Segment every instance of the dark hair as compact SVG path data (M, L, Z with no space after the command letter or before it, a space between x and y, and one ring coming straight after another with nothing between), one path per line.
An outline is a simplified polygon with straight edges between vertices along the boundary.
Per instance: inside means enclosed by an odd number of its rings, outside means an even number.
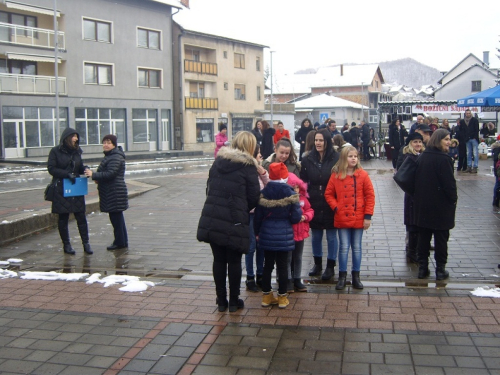
M258 130L257 125L260 121L261 125L262 125L262 120L257 120L255 123L254 130Z
M64 139L64 145L69 149L78 149L79 147L79 137L78 133L73 133L69 135ZM77 140L76 144L73 145L72 138L75 134L78 136L78 140Z
M284 125L282 121L278 121L277 123L278 127L280 124Z
M445 137L450 135L450 132L447 130L442 128L438 128L440 129L435 130L427 143L427 148L436 148L440 150L440 151L444 151L442 149L441 142Z
M332 119L331 118L328 122L328 125L331 125L332 123L336 124L336 121Z
M339 149L346 143L342 135L338 134L334 136L332 141L333 145L338 147Z
M304 118L306 119L302 120L301 124L301 128L305 128L304 124L306 121L309 122L310 125L308 126L312 127L313 125L310 119L308 118Z
M394 126L396 126L396 122L401 120L397 117L396 117L391 121L391 125Z
M257 143L259 142L257 142L253 156L255 158L257 158L258 153L259 155L260 149L260 145Z
M297 156L295 153L291 140L286 137L283 137L276 143L275 147L275 151L277 151L280 146L290 148L290 152L289 156L287 160L292 164L296 164L297 160Z
M261 121L262 125L262 130L266 130L270 128L270 124L267 121L263 120Z
M306 137L305 142L304 152L308 152L309 153L314 147L314 143L315 131L312 131L308 132Z
M325 150L322 159L315 146L311 151L311 153L317 161L327 160L327 159L331 154L335 152L333 148L331 134L329 130L325 129L320 129L315 132L315 137L318 133L322 135L324 139L324 148Z

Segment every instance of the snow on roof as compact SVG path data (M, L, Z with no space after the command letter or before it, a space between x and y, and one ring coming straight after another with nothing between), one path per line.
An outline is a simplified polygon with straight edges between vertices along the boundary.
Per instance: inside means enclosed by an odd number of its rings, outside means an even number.
M364 107L357 103L347 100L333 96L325 94L314 96L307 99L302 100L295 103L295 109L298 110L306 108L310 108L314 109L319 108L337 108L346 107L358 109L362 109Z
M161 3L167 5L169 5L173 7L181 9L184 8L184 7L179 0L152 0L150 1Z
M345 65L319 68L316 74L317 77L315 87L328 87L332 86L336 87L343 86L352 86L371 85L372 81L376 74L379 66L378 64L369 64L365 65Z
M311 88L313 85L316 78L314 74L284 74L282 75L273 77L273 94L302 94L311 93ZM270 77L269 76L266 83L266 87L271 87Z

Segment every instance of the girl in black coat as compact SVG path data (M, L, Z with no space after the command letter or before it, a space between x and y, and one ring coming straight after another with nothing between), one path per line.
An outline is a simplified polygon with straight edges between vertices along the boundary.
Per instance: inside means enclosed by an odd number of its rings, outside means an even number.
M105 157L98 167L97 172L93 173L90 169L85 169L85 175L98 183L98 188L100 204L100 212L109 212L109 217L114 229L114 240L112 245L108 246L106 250L114 250L128 247L128 237L123 213L128 207L128 193L126 184L124 179L125 171L125 155L121 147L117 145L117 136L109 134L102 139L104 153Z
M311 131L313 130L313 128L311 122L308 118L307 118L302 121L300 129L297 132L295 136L295 141L299 143L300 145L299 157L299 161L302 160L303 154L305 150L305 146L307 134Z
M414 221L419 230L418 245L418 256L419 266L418 279L429 277L428 261L431 236L434 235L435 246L436 280L444 280L450 275L445 269L448 251L447 244L449 237L449 230L455 226L455 213L458 196L452 161L448 154L450 143L450 133L444 129L438 129L433 134L428 142L427 147L418 160L414 198Z
M262 121L262 129L263 135L262 133L261 154L263 159L267 159L274 151L274 142L273 138L276 131L267 121Z
M389 142L391 149L391 155L393 168L396 169L400 149L404 144L406 135L408 137L408 133L405 128L401 123L399 119L395 118L390 124L388 134L389 138Z
M70 128L66 128L61 135L59 145L52 148L49 154L47 166L49 172L53 177L51 182L56 184L54 198L52 202L52 213L58 214L58 228L61 239L63 243L63 249L66 254L74 255L75 251L71 246L68 226L69 214L73 213L75 217L83 245L84 251L88 254L93 254L89 241L88 227L85 212L85 200L84 196L64 197L63 192L63 179L69 179L74 183L75 179L84 173L85 167L81 158L82 151L79 145L79 135L75 129Z
M255 126L252 130L252 134L256 137L258 146L259 145L260 147L262 143L262 121L260 120L258 120L255 125Z
M323 253L322 246L323 230L326 230L328 251L327 260L327 266L322 276L322 280L330 280L334 275L334 269L336 262L338 251L338 238L337 229L334 228L334 214L324 197L325 190L331 175L331 171L333 167L337 162L339 158L339 154L334 151L332 143L331 134L328 130L324 129L315 132L315 146L307 156L303 158L301 165L300 178L308 184L309 201L314 212L314 217L310 224L312 236L312 245L314 260L314 267L309 271L309 276L319 276L322 271L322 259Z
M247 253L250 245L249 226L249 211L256 207L260 193L260 188L257 171L257 161L252 157L256 146L256 137L249 131L239 131L233 139L230 147L223 147L219 152L209 172L209 177L207 183L207 196L198 225L197 240L210 243L214 257L213 266L213 271L219 311L225 311L229 304L230 313L244 307L244 303L239 297L242 271L241 264L242 255ZM229 290L230 298L228 303L227 299L226 280L229 276Z

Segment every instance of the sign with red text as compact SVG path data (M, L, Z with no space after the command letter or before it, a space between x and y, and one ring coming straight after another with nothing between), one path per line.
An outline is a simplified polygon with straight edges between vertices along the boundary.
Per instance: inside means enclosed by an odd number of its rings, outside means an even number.
M479 113L480 111L479 107L459 107L456 105L442 105L430 103L428 104L418 104L412 106L412 113L448 113L465 112L467 109L474 113Z

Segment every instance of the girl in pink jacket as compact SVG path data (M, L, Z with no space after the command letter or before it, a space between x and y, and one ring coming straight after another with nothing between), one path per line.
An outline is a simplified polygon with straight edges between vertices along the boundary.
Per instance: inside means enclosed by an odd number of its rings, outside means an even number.
M228 141L227 132L227 126L223 123L220 127L220 131L215 137L215 143L216 145L214 153L214 158L217 157L217 153L219 152L220 148L224 146L227 146L231 143Z
M307 184L295 175L289 172L288 183L295 191L299 196L300 204L302 211L302 217L300 222L292 225L294 232L295 249L292 252L291 263L294 267L289 267L289 281L293 280L293 286L295 291L302 292L307 292L307 287L301 282L302 255L303 257L304 239L309 238L309 232L310 228L309 223L313 218L314 214L314 210L312 209L308 199Z

